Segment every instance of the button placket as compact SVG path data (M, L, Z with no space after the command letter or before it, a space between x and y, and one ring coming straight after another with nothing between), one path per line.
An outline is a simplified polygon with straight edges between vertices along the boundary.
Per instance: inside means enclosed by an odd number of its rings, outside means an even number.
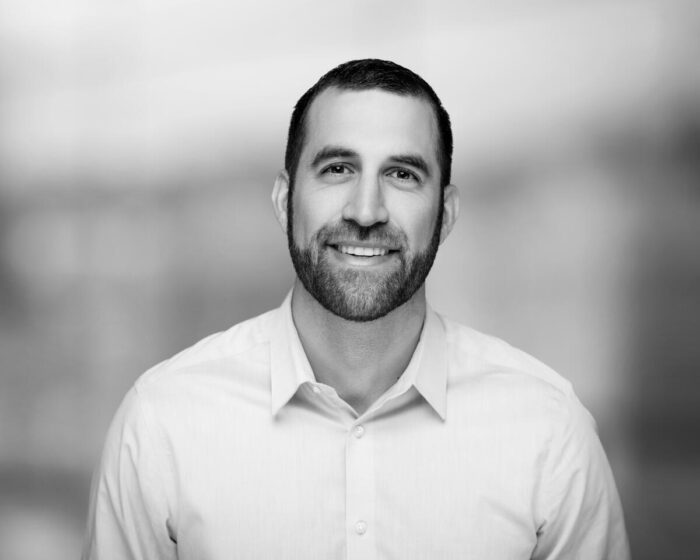
M372 529L374 525L375 495L374 443L365 425L358 424L350 427L347 433L346 440L346 520L347 560L370 560L376 557L375 533Z

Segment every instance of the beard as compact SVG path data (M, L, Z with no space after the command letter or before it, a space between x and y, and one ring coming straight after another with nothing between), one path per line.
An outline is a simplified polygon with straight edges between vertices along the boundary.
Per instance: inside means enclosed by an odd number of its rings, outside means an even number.
M443 216L443 203L441 194L437 220L428 246L424 251L413 253L409 250L407 237L404 232L388 224L380 224L364 227L352 221L344 221L323 227L315 233L307 247L302 248L294 242L292 196L288 197L288 218L287 233L289 250L296 273L306 290L327 310L344 319L357 322L365 322L379 319L410 300L416 292L424 283L434 261L438 249ZM386 246L398 249L392 258L396 260L391 271L364 270L360 267L352 268L339 267L330 262L330 251L336 250L329 245L340 240L351 246L353 240L368 241L379 246Z

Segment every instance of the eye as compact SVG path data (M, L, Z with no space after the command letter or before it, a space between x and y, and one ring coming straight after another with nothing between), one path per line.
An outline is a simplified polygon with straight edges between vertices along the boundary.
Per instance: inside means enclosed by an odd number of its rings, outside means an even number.
M351 171L346 165L342 164L333 164L323 169L322 173L325 174L336 175L340 175L349 174Z
M402 168L398 168L390 171L389 176L394 178L402 182L407 183L412 182L419 183L420 181L419 177L414 173L408 170Z

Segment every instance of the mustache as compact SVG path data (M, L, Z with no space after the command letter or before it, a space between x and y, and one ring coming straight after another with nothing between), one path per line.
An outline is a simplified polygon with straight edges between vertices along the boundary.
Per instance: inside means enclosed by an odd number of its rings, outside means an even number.
M377 224L370 226L363 226L351 221L347 221L329 225L323 226L316 234L318 241L324 244L336 244L339 242L358 241L375 243L381 245L402 248L407 245L407 238L404 232L397 228L388 224Z

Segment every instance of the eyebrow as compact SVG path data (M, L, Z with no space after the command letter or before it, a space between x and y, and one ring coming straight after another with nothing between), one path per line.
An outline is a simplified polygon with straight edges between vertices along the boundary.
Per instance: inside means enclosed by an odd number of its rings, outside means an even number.
M352 150L338 146L326 146L317 152L312 161L311 166L315 167L325 160L336 158L358 158L359 154Z
M332 145L326 146L319 150L314 157L311 163L311 167L316 167L322 162L329 159L340 158L354 159L359 158L359 154L355 151L345 147ZM432 176L426 160L422 156L415 154L398 154L389 157L389 162L411 166L420 171L428 177Z
M390 161L414 167L420 171L428 177L432 176L427 163L423 157L419 155L409 154L402 154L389 157Z

